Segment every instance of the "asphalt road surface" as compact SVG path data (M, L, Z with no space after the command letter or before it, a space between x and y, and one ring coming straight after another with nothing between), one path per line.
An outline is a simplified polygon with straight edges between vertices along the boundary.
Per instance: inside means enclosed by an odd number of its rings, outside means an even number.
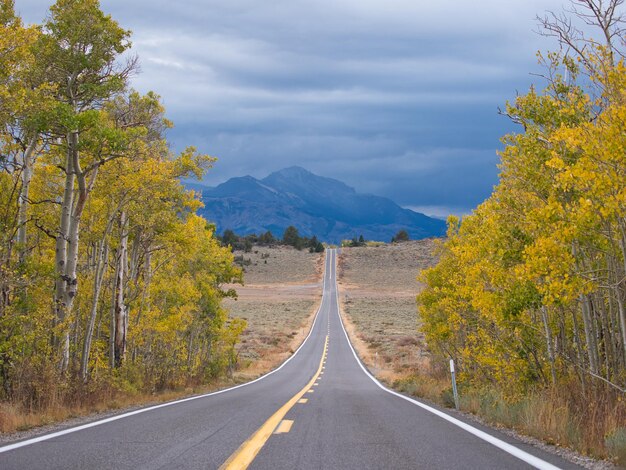
M336 250L328 250L326 256L323 298L311 332L299 350L279 368L256 381L223 391L139 410L0 447L0 469L207 469L228 468L279 469L460 469L578 468L573 464L492 430L468 423L459 418L388 390L375 380L357 358L344 330L338 311L336 284Z

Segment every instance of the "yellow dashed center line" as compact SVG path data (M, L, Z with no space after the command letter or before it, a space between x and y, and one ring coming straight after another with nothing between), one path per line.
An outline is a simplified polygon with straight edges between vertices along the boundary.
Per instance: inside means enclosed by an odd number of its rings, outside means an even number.
M288 420L284 419L286 420L282 420L274 432L274 434L278 434L287 433L290 431L293 424L293 420Z
M308 399L304 398L300 398L302 399L298 400L298 403L301 404L306 404L308 401Z
M313 393L312 385L316 382L323 368L323 362L328 346L328 336L326 336L322 357L317 371L307 385L303 388L278 410L248 439L236 450L220 468L220 470L241 469L246 469L251 463L272 434L279 426L283 420L288 411L300 400L305 393ZM291 424L289 424L289 429L291 428Z

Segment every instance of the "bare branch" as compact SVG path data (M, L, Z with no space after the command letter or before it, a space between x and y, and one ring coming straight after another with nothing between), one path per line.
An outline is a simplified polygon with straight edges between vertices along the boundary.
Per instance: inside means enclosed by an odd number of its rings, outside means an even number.
M33 224L41 231L49 237L54 240L58 239L57 238L57 235L52 231L41 225L38 219L33 219Z

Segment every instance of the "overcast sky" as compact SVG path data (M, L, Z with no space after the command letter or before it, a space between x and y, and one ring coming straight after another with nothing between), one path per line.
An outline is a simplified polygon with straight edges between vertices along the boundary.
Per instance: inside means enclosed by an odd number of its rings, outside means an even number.
M173 147L179 150L190 144L220 159L205 181L212 186L231 177L249 174L258 177L288 166L300 165L320 175L338 178L358 190L390 197L402 205L430 214L466 213L487 197L497 180L499 137L516 128L496 110L539 79L529 74L538 70L536 51L556 48L554 43L535 34L535 16L549 10L560 10L567 0L226 0L101 0L102 8L124 27L133 31L133 50L139 55L142 73L133 80L133 87L143 92L153 90L160 94L176 127L168 134ZM16 8L27 22L41 22L51 2L43 0L16 0Z

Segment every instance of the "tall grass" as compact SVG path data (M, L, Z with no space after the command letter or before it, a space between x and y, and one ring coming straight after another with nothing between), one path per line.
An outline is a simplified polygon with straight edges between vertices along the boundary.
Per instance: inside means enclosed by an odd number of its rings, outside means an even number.
M493 387L474 388L460 383L460 410L477 415L490 424L502 425L551 444L572 448L580 453L598 458L611 458L621 465L626 467L626 406L623 396L618 392L599 386L583 390L575 381L550 389L536 389L519 396L508 396ZM454 407L449 377L442 371L425 370L394 383L394 387L402 392L426 399L447 407Z
M10 400L0 400L0 433L11 433L76 417L134 406L163 402L198 393L203 393L223 387L233 382L231 378L222 375L208 379L195 377L164 383L161 387L150 386L149 379L138 379L132 375L137 371L125 367L120 373L105 373L86 384L72 383L55 373L43 374L37 369L24 368L22 375L15 385ZM138 383L145 385L138 387Z

